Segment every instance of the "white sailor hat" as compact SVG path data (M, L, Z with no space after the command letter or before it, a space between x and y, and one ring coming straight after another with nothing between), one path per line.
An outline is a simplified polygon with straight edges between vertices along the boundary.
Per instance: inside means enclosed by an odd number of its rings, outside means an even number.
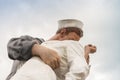
M58 29L69 27L75 27L81 29L82 29L83 25L83 22L79 21L81 20L73 19L62 19L64 20L59 20L58 23Z

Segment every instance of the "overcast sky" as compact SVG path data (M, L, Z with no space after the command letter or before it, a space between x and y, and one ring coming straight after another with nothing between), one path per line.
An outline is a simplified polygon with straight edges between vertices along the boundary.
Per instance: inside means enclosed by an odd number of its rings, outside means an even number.
M120 1L118 0L0 0L0 80L5 80L5 78L8 74L10 71L12 63L12 60L9 59L7 55L7 50L6 48L8 40L13 37L18 37L22 35L30 35L34 37L41 37L47 40L48 39L56 32L57 28L57 21L61 19L72 18L81 20L84 24L83 31L84 29L84 36L81 40L80 43L84 45L90 43L94 44L97 46L97 50L96 54L92 55L91 56L91 70L90 74L87 79L88 80L120 80L119 72L120 68L120 50L119 52L120 48L119 46L120 42L120 26L119 28L120 22Z

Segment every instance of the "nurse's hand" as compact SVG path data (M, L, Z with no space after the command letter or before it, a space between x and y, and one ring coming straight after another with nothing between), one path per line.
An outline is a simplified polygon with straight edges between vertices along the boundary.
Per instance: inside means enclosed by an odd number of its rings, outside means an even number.
M87 63L89 64L89 60L90 60L89 54L91 54L95 53L97 49L96 46L89 44L85 46L84 49L84 53L85 51L84 56L85 58Z
M89 44L84 47L86 48L84 48L86 53L91 53L91 54L96 52L97 49L95 45Z

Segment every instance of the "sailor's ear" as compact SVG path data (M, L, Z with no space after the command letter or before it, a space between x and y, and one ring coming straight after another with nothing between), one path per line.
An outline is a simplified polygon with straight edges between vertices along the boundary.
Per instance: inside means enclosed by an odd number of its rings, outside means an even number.
M63 37L66 35L66 29L62 29L60 33L62 38Z

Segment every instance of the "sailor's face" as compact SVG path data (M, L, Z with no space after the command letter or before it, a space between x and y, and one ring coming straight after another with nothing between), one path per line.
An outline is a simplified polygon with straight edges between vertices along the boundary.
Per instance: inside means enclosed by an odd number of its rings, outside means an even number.
M63 36L62 40L72 40L79 41L80 40L80 36L78 35L74 32L72 32L68 33L68 34Z

